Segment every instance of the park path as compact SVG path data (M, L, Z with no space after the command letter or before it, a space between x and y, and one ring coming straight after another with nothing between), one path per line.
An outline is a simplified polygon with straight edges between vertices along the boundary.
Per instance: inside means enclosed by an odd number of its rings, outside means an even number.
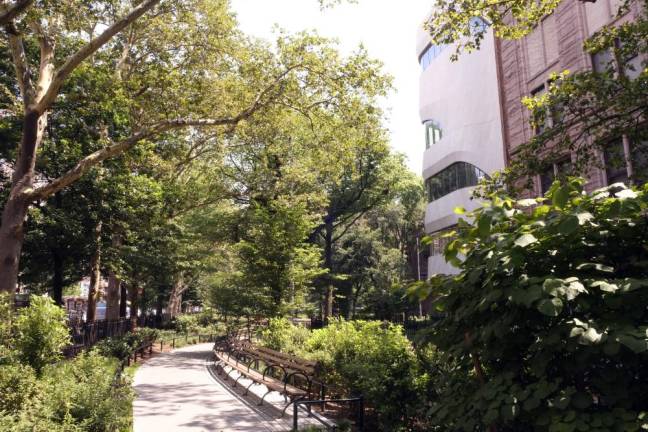
M134 432L164 432L168 431L217 432L270 432L274 430L261 415L234 395L212 376L209 369L212 344L198 344L155 356L149 360L136 371L133 386L137 395L133 405Z

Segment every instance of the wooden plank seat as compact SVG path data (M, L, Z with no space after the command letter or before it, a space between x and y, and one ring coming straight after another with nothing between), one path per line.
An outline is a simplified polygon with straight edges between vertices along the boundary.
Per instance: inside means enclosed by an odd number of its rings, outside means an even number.
M323 385L313 380L316 367L316 363L311 361L300 362L298 358L292 356L288 357L276 355L277 351L267 352L246 341L236 340L217 340L214 347L214 353L217 360L216 365L220 368L219 375L226 365L237 371L239 376L234 383L234 387L242 377L248 378L251 382L244 391L246 395L253 384L264 384L268 390L261 398L259 405L263 403L266 396L272 391L276 391L289 400L282 410L282 416L291 404L299 400L310 399L313 394L313 383L319 384L320 393Z
M294 372L300 372L305 375L312 378L317 374L318 368L318 363L314 361L298 358L298 357L255 345L245 341L236 341L231 346L233 350L253 358L256 358L267 363L280 365L285 369Z

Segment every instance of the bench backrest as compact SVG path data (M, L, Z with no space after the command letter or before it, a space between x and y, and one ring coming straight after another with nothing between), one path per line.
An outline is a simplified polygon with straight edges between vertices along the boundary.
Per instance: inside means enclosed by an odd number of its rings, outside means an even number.
M263 347L258 346L246 341L239 340L230 342L230 349L245 355L253 359L257 359L266 363L279 365L288 370L295 372L299 372L310 377L315 376L318 368L317 362L311 361Z

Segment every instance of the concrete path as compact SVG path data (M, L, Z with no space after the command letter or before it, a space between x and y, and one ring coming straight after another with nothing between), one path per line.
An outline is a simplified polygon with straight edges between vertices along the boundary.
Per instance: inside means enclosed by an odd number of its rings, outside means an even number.
M260 413L248 406L212 377L208 368L210 362L212 344L200 344L157 355L141 366L136 372L134 379L134 386L137 396L133 406L134 432L190 431L195 432L211 431L220 432L270 432L276 430Z

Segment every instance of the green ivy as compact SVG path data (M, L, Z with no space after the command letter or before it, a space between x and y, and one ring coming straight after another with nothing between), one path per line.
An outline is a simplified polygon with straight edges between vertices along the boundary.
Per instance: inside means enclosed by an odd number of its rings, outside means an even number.
M499 192L492 193L482 207L470 215L471 221L460 219L453 240L445 250L445 258L462 269L456 277L433 277L428 284L415 287L420 296L432 295L444 317L431 334L430 340L439 349L440 365L433 375L435 392L428 415L430 423L439 430L466 431L494 430L503 431L634 431L648 429L648 242L648 186L638 191L618 184L586 194L581 179L570 179L563 183L555 182L544 198L515 200Z

